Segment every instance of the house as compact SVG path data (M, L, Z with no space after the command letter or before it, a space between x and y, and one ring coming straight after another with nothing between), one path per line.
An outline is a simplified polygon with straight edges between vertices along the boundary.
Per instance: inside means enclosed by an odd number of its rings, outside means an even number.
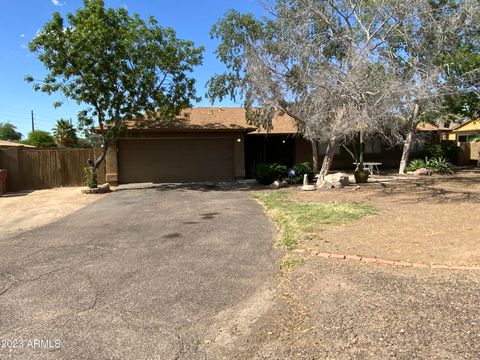
M449 140L460 142L469 142L475 137L480 136L480 118L476 118L465 122L452 129L452 130L449 136Z
M2 140L0 140L0 147L20 147L20 146L28 148L36 148L33 146L24 144L12 141Z
M255 165L262 162L267 163L279 162L290 166L304 162L312 162L312 145L299 134L292 119L286 115L277 115L273 120L273 127L269 132L247 123L244 108L212 107L199 107L183 111L175 121L167 123L154 120L136 120L127 121L125 129L116 143L109 148L106 160L106 179L110 184L125 183L153 182L225 181L253 177ZM398 167L402 150L395 148L385 148L379 141L371 140L365 144L366 160L381 162L386 166ZM338 147L332 168L353 168L353 161L347 151ZM320 162L325 151L326 146L320 146Z

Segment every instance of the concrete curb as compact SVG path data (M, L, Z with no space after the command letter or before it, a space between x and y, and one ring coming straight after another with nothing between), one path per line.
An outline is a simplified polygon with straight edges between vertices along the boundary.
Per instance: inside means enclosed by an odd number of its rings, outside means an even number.
M312 251L311 255L329 259L357 261L361 263L370 264L375 264L403 268L411 267L412 268L444 269L451 270L480 270L480 266L452 266L440 264L433 264L413 263L405 261L394 260L390 260L378 258L365 257L358 255L348 255L344 254L328 253L317 251Z

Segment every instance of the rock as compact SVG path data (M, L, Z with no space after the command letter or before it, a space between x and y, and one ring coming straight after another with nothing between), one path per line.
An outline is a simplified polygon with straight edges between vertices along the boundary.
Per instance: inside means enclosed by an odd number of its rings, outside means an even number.
M269 186L270 189L277 189L288 186L287 185L287 182L283 180L282 181L278 180L276 180L270 185Z
M418 176L426 176L431 175L431 171L425 168L419 168L413 172L413 175Z
M312 191L316 189L316 186L314 185L303 185L301 189L304 191Z
M92 188L82 189L82 193L89 194L99 194L108 193L111 191L110 187L108 183L106 183L96 188Z
M341 188L350 184L349 176L347 174L339 172L339 173L332 174L325 176L324 181L324 183L331 184L330 188Z

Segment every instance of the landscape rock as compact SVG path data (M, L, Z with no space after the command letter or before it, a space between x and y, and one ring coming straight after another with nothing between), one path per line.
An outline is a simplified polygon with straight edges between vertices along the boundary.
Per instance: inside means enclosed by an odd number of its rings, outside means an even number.
M431 171L425 168L419 168L413 172L413 175L418 176L426 176L431 175Z
M329 186L330 183L330 188L341 188L350 185L350 182L349 177L347 174L339 172L339 173L332 174L325 176L324 181L324 186L326 182L327 186Z
M90 188L84 189L83 188L82 193L89 194L99 194L108 193L111 191L110 186L108 183L104 183L106 184L101 185L96 188Z
M277 180L270 185L269 186L270 189L278 189L284 187L285 187L289 184L286 181L282 180L283 181Z
M308 175L306 174L305 173L303 179L303 183L302 190L305 191L312 191L316 189L316 186L308 184Z

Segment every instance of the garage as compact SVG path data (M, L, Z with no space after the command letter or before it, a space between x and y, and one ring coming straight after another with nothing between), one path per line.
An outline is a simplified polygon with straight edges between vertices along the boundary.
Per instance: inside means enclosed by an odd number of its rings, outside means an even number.
M203 137L184 137L120 139L117 144L118 150L118 179L120 183L129 183L152 182L156 183L169 182L220 181L234 180L235 175L235 160L234 155L235 137Z

